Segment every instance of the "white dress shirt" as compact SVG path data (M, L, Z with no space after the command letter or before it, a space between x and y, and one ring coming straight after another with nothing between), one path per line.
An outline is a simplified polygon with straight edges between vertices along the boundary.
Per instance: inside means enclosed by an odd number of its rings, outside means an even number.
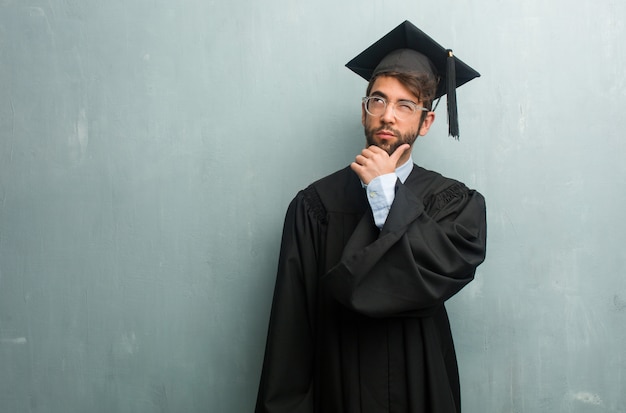
M381 230L386 220L392 204L395 198L395 185L398 178L403 184L413 169L413 161L411 156L408 161L399 167L392 173L382 175L375 178L367 185L364 185L369 203L372 210L376 226Z

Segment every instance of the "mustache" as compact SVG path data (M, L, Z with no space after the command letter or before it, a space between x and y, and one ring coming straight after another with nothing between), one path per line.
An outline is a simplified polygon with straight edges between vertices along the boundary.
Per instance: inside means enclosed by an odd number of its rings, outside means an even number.
M387 126L383 125L375 130L374 133L375 134L379 132L383 132L390 133L397 137L401 136L400 132L392 128L390 128Z

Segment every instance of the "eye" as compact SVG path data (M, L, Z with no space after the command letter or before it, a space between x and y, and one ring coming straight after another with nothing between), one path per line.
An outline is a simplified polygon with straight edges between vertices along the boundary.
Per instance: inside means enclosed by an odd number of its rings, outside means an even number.
M408 101L399 101L396 106L396 110L404 114L408 114L413 113L415 109L413 103Z
M370 113L374 115L378 115L384 111L386 107L386 102L384 98L376 96L371 96L373 97L369 97L366 104L366 108Z
M384 106L386 102L385 101L383 98L374 96L370 98L370 104L374 106Z

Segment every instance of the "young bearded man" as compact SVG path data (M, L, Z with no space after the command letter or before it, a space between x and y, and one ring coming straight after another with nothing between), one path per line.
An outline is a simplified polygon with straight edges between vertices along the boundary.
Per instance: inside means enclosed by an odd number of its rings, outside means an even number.
M362 105L362 118L367 144L351 165L315 182L295 196L286 214L263 369L256 407L258 413L460 413L460 390L457 363L445 302L472 280L486 254L485 198L462 183L415 165L410 154L416 137L426 135L434 121L433 100L447 93L450 133L458 136L454 89L479 74L406 21L346 65L370 81Z

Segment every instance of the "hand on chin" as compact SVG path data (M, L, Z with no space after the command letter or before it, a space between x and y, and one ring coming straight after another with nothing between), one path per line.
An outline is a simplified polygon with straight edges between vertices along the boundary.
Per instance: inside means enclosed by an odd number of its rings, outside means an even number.
M374 144L378 147L382 149L388 153L390 155L394 152L398 145L397 144L395 140L386 140L380 141L382 140L376 140L378 141Z

